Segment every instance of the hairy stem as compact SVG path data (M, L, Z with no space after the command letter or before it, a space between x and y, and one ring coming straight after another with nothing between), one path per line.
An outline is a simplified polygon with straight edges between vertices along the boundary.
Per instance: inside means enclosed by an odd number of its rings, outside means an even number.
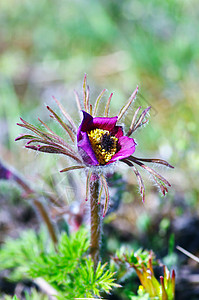
M93 174L91 175L90 186L90 201L91 221L91 242L90 251L92 259L94 263L95 270L97 266L100 259L100 252L101 232L101 224L100 205L98 204L99 188L99 179L97 175Z

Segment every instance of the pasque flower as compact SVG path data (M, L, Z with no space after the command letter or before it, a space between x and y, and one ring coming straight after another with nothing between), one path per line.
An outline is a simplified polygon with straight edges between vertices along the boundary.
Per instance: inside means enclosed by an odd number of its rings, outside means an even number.
M89 101L89 88L87 84L85 75L83 86L83 104L82 106L77 92L75 92L78 109L83 116L83 119L78 129L73 120L58 101L54 98L63 116L67 122L63 121L51 107L47 107L51 114L50 116L58 122L67 133L67 138L60 137L47 126L44 122L39 119L40 123L45 127L45 130L36 127L21 119L22 123L17 124L27 129L34 134L21 134L16 140L24 139L28 140L25 146L27 148L38 151L65 155L76 161L77 165L64 168L61 172L64 172L76 169L86 169L87 176L86 193L86 200L88 198L90 182L93 174L97 175L100 180L100 189L98 199L99 204L103 191L105 194L105 199L103 215L104 217L108 208L109 198L109 193L106 178L103 171L106 170L106 166L114 163L119 160L131 167L137 178L143 202L145 198L145 189L142 177L135 165L136 164L150 173L164 195L168 192L167 186L170 186L169 182L157 172L144 163L151 163L161 164L173 168L170 164L163 160L159 159L152 159L138 158L133 155L136 148L136 143L131 136L137 129L147 122L146 116L151 107L146 108L139 116L140 106L135 112L130 127L126 135L124 134L123 127L118 124L136 97L138 90L138 86L130 97L126 105L121 110L117 116L109 117L109 108L111 99L113 94L109 97L105 107L104 117L96 117L97 112L100 101L106 90L102 91L95 103L94 108Z
M77 144L79 152L82 158L86 165L91 166L101 166L110 164L114 162L128 157L134 153L136 144L133 138L131 138L124 136L122 126L115 126L118 119L118 116L112 118L104 117L98 117L94 118L89 114L83 110L83 121L78 129L77 138Z

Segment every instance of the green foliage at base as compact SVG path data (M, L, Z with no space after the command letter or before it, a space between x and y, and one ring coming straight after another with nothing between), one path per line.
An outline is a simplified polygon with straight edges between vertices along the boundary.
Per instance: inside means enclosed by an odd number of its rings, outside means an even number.
M16 281L23 279L25 275L25 278L30 278L28 272L31 264L33 264L36 259L42 253L46 252L48 248L48 252L50 252L53 250L53 246L47 235L45 230L41 229L40 233L38 235L35 231L31 230L22 233L22 235L16 240L9 238L0 250L0 271L6 269L10 269L10 276L9 276L11 280Z
M128 296L130 300L142 299L143 300L175 300L175 272L174 270L170 273L168 269L165 265L162 267L163 271L163 275L158 280L155 275L154 268L155 265L163 266L158 260L156 260L153 252L140 249L135 252L128 249L126 250L121 248L116 252L116 256L113 260L120 266L124 267L122 266L126 265L128 271L131 268L135 270L138 277L141 283L137 292L137 296L128 289L126 291Z
M10 269L12 278L22 279L26 273L26 277L33 278L42 277L56 290L58 299L73 299L73 297L89 297L100 296L101 292L109 293L112 288L120 286L114 283L113 273L106 269L106 264L99 263L95 272L92 259L87 253L89 246L89 241L87 231L82 229L77 232L69 236L65 233L61 234L58 245L57 250L53 249L51 242L46 239L45 231L41 231L38 235L33 231L29 231L25 233L17 240L9 240L0 251L0 270L6 269Z
M5 300L18 300L20 299L16 297L18 296L11 297L7 296L6 295Z
M13 297L14 298L7 296L6 295L5 300L18 300L20 299L15 296Z
M144 291L142 286L140 286L137 292L137 295L133 294L135 293L129 292L127 295L129 300L152 300L149 295L149 294ZM156 298L157 297L153 298L153 300L157 300L155 299L159 300Z
M30 295L27 293L25 293L25 299L28 300L49 300L49 297L36 291L37 290L32 290L31 295ZM6 296L5 296L4 300L20 300L20 298L19 298L15 295L14 297Z

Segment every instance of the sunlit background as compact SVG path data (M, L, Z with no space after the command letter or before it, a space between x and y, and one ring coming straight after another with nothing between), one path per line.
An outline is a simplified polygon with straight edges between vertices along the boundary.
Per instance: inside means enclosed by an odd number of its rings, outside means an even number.
M112 115L116 115L138 84L139 94L132 110L127 116L125 123L127 128L131 121L133 110L141 105L143 109L151 105L150 122L146 127L136 133L135 138L138 145L135 154L139 157L153 157L166 159L175 166L175 170L159 169L173 185L166 199L161 197L146 175L145 179L147 190L146 202L143 206L136 186L136 180L130 170L121 168L121 172L130 187L124 194L123 203L117 215L109 218L110 225L121 231L121 236L126 233L145 237L150 235L147 246L156 250L162 247L168 248L173 229L179 228L183 229L182 220L198 219L199 172L198 133L199 117L199 6L197 0L127 0L123 1L59 0L30 0L2 0L0 4L0 159L18 170L35 186L43 188L50 174L56 174L64 164L64 159L44 154L38 155L24 149L22 143L13 141L23 130L16 126L20 116L38 126L38 117L54 126L44 105L49 104L55 108L52 96L60 100L64 106L77 122L81 122L75 105L74 88L82 96L82 83L86 72L91 92L91 103L103 89L107 89L104 100L108 99L110 92L114 93L111 105ZM114 236L109 240L110 251L116 249L119 243ZM186 236L183 246L188 249L190 242ZM199 254L199 242L196 247L189 249ZM158 225L154 228L157 215L159 216ZM168 250L163 254L168 257ZM197 235L192 239L198 239Z

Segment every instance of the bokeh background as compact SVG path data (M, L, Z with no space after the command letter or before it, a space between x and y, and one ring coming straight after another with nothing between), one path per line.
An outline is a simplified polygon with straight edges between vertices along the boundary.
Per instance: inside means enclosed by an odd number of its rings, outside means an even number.
M179 263L183 263L191 274L197 271L197 265L181 257L174 247L177 243L195 254L199 254L199 235L197 230L199 222L198 196L199 164L198 146L199 134L198 128L199 98L199 6L197 0L154 0L94 1L40 0L28 1L2 0L0 4L0 159L18 170L36 189L45 189L50 177L54 176L63 165L65 160L43 154L38 155L24 149L22 143L13 141L22 131L16 125L20 116L38 126L38 116L52 126L45 105L55 106L52 99L53 94L60 101L78 123L80 119L75 106L74 88L82 98L81 90L84 74L87 74L91 92L91 103L103 89L107 89L104 99L108 99L110 92L114 93L111 105L112 115L116 115L135 88L139 84L139 94L131 112L142 104L143 109L151 104L150 122L146 127L136 133L135 138L138 145L135 155L147 157L157 157L165 159L175 166L175 170L160 170L173 185L167 197L162 198L146 175L145 179L147 190L146 204L142 204L133 173L125 168L120 170L127 187L123 194L123 201L118 211L107 217L107 246L110 252L115 250L122 242L142 245L157 252L170 266L174 265L179 267L178 278L183 277L184 272ZM20 216L18 207L15 202L16 188L2 181L0 193L2 202L0 214L2 241L7 234L15 235L11 229L5 231L5 227L12 228L11 222ZM69 203L74 196L68 187L66 198ZM125 121L126 126L130 125L132 114L130 112ZM189 282L187 289L193 290L192 282ZM193 286L198 288L199 280ZM59 186L61 178L56 179Z

